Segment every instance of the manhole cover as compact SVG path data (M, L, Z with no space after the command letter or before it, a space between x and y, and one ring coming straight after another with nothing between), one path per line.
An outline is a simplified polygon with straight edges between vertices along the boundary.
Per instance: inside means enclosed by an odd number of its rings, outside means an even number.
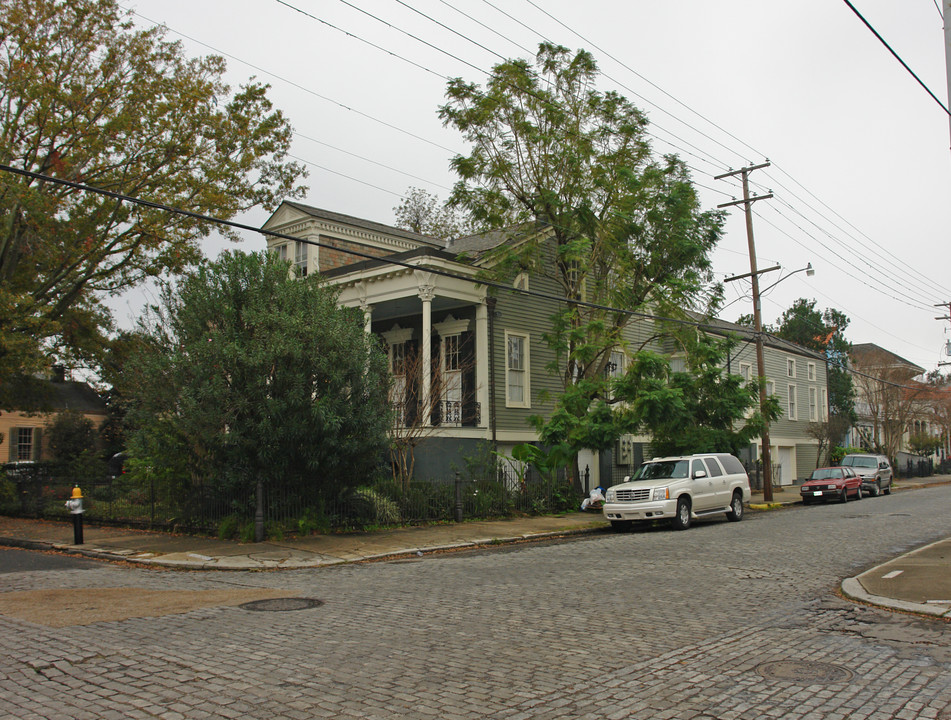
M793 661L778 661L761 664L758 669L763 678L791 682L805 685L838 683L847 682L852 679L853 673L845 668L832 664L817 662Z
M303 610L318 607L322 605L323 601L311 598L273 598L247 602L238 606L242 609L251 611L272 612L292 611Z

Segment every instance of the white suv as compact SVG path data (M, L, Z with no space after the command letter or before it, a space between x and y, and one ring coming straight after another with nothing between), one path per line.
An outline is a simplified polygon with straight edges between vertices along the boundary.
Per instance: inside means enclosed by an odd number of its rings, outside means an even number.
M742 520L744 505L750 498L749 478L741 462L732 455L721 453L708 453L688 456L656 458L644 463L631 478L626 478L624 483L610 487L606 493L603 513L615 529L624 529L636 521L670 520L674 528L680 530L688 528L694 518L724 513L730 521Z

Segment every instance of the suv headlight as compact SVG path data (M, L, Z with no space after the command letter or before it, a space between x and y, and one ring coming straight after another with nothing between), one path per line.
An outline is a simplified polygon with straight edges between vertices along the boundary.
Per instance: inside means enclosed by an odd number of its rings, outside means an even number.
M617 491L612 488L607 490L606 495L606 502L615 502L617 498Z
M653 490L652 500L656 501L661 500L665 500L669 499L669 488L665 487L658 487Z

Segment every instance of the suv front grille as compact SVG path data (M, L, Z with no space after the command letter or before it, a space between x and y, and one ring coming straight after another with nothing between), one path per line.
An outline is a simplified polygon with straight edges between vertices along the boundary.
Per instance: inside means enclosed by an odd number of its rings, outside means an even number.
M651 496L651 491L650 487L645 489L621 489L617 490L617 502L640 502L649 500Z

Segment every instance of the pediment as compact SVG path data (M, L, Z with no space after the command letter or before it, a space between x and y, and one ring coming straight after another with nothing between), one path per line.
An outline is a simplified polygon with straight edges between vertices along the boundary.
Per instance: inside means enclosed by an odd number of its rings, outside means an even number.
M278 208L264 224L261 229L270 230L276 230L281 227L308 219L310 216L298 209L291 206L286 203L282 203Z

